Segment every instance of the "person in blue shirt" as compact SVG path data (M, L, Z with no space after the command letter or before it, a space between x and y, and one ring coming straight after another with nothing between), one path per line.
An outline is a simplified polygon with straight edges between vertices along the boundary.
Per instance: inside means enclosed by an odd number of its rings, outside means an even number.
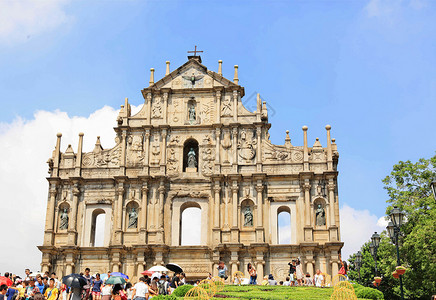
M42 278L39 274L37 277L37 282L36 280L35 284L38 288L41 293L43 293L45 285L44 284L42 280Z

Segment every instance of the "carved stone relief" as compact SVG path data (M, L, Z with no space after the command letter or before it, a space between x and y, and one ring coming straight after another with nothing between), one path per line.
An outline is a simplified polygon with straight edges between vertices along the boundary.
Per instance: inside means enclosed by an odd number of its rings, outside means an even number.
M173 149L169 149L168 154L169 152L168 159L168 164L167 162L168 168L168 172L171 173L177 173L178 171L178 160L176 156L176 151Z
M159 164L160 160L160 146L158 141L154 141L152 144L152 158L151 163L154 164Z
M142 136L133 136L132 138L131 134L128 138L127 159L127 166L130 167L136 167L141 166L144 159Z
M229 160L229 149L231 148L232 144L231 142L230 131L226 130L224 133L224 136L222 141L221 142L221 146L223 147L224 151L224 158L223 163L227 164L230 163Z
M155 98L152 105L152 111L151 118L162 118L162 102L160 96L159 98Z
M203 150L202 161L203 159L202 173L207 176L212 174L213 170L213 165L212 161L214 161L214 157L213 152L211 149L205 149Z
M121 151L121 147L119 143L118 145L111 149L103 150L99 152L95 153L95 152L84 153L82 161L83 167L117 167L119 166Z
M254 133L251 131L247 134L247 131L244 129L242 129L240 134L240 138L238 142L239 156L247 162L251 162L251 160L255 157L256 153L256 151L254 147L257 143L256 139L254 137ZM248 137L246 136L251 135Z
M233 110L231 101L229 97L224 97L224 99L222 103L221 114L221 116L225 117L233 115L232 114Z

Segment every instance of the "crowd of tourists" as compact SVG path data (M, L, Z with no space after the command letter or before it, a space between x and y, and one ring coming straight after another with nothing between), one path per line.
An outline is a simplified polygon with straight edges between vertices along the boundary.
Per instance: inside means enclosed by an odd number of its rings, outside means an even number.
M99 273L92 275L90 273L90 269L86 268L84 273L80 273L86 281L80 290L79 298L83 300L147 300L152 298L157 295L169 295L178 287L187 283L185 272L176 273L171 277L164 272L151 275L151 278L147 275L140 277L138 282L133 285L131 282L112 284L108 280L111 276L111 271L104 275L104 280ZM6 272L2 278L11 284L0 283L0 300L71 300L71 297L74 292L70 287L57 278L56 273L49 273L49 272L33 274L26 268L24 278ZM231 276L232 282L227 281L229 277L228 269L223 261L220 261L217 267L218 276L231 284L271 285L296 286L310 286L321 287L326 286L326 279L319 269L316 272L312 277L310 273L304 273L300 259L295 259L288 263L289 267L288 276L281 281L277 281L272 274L265 276L262 281L258 283L256 268L250 263L247 264L247 271L249 275L250 279L245 279L240 276ZM347 263L341 260L341 267L338 273L347 278ZM206 279L213 280L211 272ZM198 281L193 284L197 285L201 282Z
M108 272L104 281L98 273L93 276L90 273L90 269L86 268L84 273L79 273L85 278L87 282L80 290L80 298L83 300L146 300L158 295L169 295L179 286L186 284L186 280L185 273L177 273L170 277L164 273L159 276L153 276L143 275L134 286L130 281L123 284L112 284L106 283L107 279L111 277L111 272ZM26 268L24 278L6 272L3 277L8 278L12 284L0 284L0 300L68 300L72 299L73 290L57 278L56 274L47 272L43 273L33 274Z

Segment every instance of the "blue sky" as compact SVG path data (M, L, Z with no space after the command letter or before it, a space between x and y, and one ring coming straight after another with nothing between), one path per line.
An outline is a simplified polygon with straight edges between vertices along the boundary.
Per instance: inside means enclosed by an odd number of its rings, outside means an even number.
M35 118L35 112L60 110L71 116L86 117L107 105L118 109L126 96L135 106L143 103L140 90L148 85L150 67L156 68L156 80L165 73L165 60L171 60L171 70L186 62L186 51L197 45L202 51L203 64L216 72L219 58L223 60L223 74L228 78L233 79L233 65L239 64L239 83L245 87L247 98L257 91L270 107L271 138L274 143L284 144L285 130L290 130L293 145L302 145L302 125L309 126L309 143L313 144L317 136L324 146L326 142L325 124L332 124L332 137L336 139L340 155L340 202L358 211L369 210L371 215L384 216L387 196L381 182L397 161L432 156L436 148L436 2L420 0L313 1L46 1L42 8L32 0L19 1L27 5L12 8L11 2L3 1L0 5L0 19L7 20L0 24L0 91L1 95L0 128L4 134L13 124L29 122ZM50 156L54 140L45 157ZM254 99L245 99L249 107Z

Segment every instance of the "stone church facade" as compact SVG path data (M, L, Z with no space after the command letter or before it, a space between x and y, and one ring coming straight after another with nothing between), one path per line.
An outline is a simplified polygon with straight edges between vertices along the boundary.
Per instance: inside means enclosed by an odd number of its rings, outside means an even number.
M42 253L41 271L55 271L59 276L82 271L89 266L92 272L120 271L134 278L153 265L171 262L181 265L190 279L206 277L209 272L216 276L218 262L223 259L231 273L241 271L245 273L248 261L256 267L259 279L272 272L280 281L287 275L289 261L298 257L302 259L304 271L313 274L317 268L330 274L337 274L340 250L344 244L340 241L337 175L338 154L335 142L330 136L330 126L326 125L327 146L323 148L317 138L312 147L308 146L307 127L303 127L304 146L293 146L287 131L284 145L275 145L270 142L267 105L257 96L257 109L253 113L245 108L241 101L245 90L239 83L237 65L233 81L223 78L221 60L217 72L210 71L202 64L200 56L190 56L185 64L171 72L167 61L166 75L160 81L154 82L154 69L151 69L150 86L141 90L145 101L140 111L133 116L127 98L117 117L115 147L103 150L98 137L94 150L88 153L82 152L83 133L79 133L79 143L76 153L70 145L61 153L61 134L58 133L56 146L49 161L49 186L44 241L39 248ZM181 246L181 213L190 206L201 209L200 244L195 246ZM290 213L290 244L279 244L278 231L278 215L282 212ZM105 215L103 247L94 247L96 220L101 213Z

